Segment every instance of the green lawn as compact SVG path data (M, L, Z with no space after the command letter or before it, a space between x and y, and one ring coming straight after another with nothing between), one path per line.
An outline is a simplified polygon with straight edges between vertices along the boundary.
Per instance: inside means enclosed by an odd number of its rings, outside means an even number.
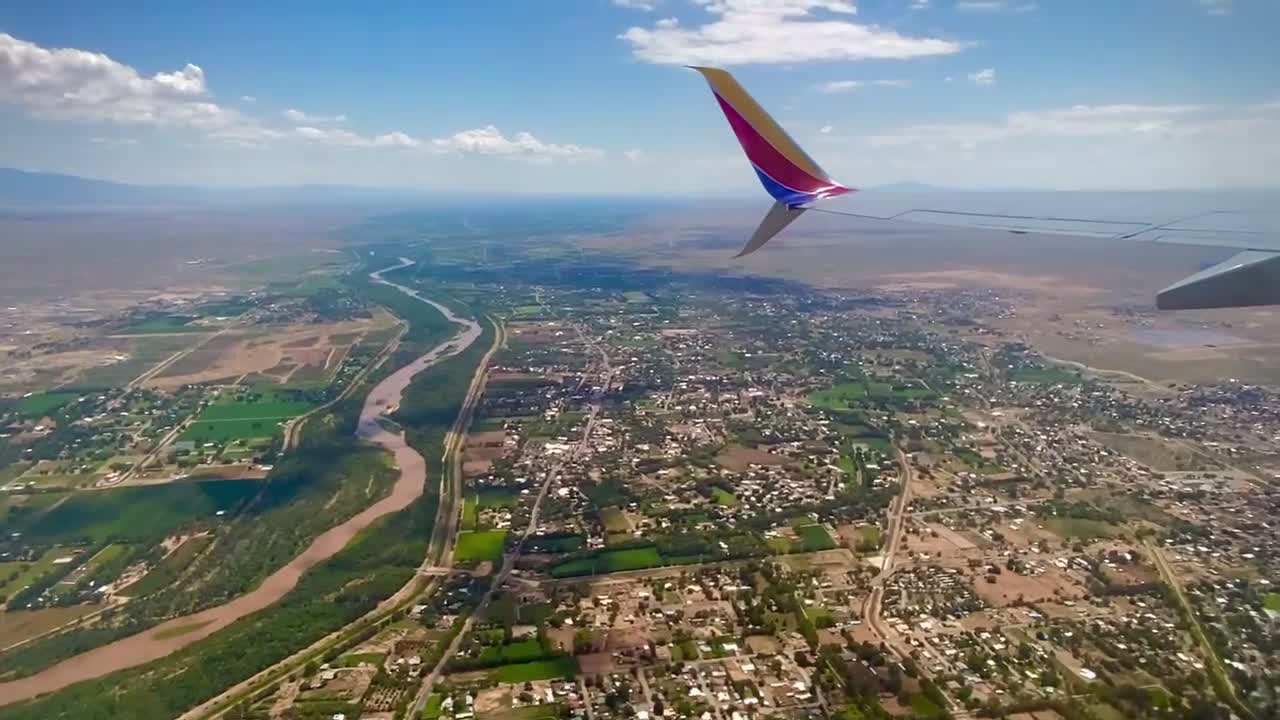
M537 639L530 639L516 642L505 645L496 645L485 648L480 657L481 662L491 665L525 663L548 658L548 654Z
M165 315L163 316L155 316L142 319L122 328L119 332L126 334L151 333L199 332L207 330L206 328L194 327L190 325L196 318L192 316L176 315Z
M1280 611L1280 593L1269 593L1263 596L1263 608L1270 610Z
M308 411L313 407L312 403L284 393L274 392L265 392L250 399L225 398L206 408L197 420L180 435L179 440L203 444L209 442L223 444L242 439L269 438L279 433L284 422Z
M819 408L837 411L847 411L851 409L852 404L867 397L867 385L862 382L847 382L838 384L827 390L820 391L812 394L809 399L811 404Z
M517 684L532 681L560 678L571 678L577 673L578 667L576 659L572 657L562 657L553 659L524 663L508 665L498 668L494 672L494 679L500 683Z
M1011 380L1018 382L1049 384L1077 384L1081 382L1078 374L1061 368L1053 367L1038 368L1032 367L1022 367L1010 371L1009 375Z
M270 438L281 432L283 424L288 418L265 418L259 419L226 420L211 422L199 420L182 432L178 439L182 441L191 441L199 445L210 442L222 445L238 440L249 440L257 438Z
M923 694L916 694L911 699L911 706L914 717L924 720L931 720L937 718L943 718L947 717L945 710L937 705L931 700Z
M880 526L870 526L862 528L862 535L861 546L866 549L878 549L882 541L882 532Z
M219 401L205 409L201 416L201 421L219 421L264 418L288 418L302 414L311 409L312 404L304 400L292 399L273 393L265 393L258 399L250 401L232 399Z
M504 530L463 532L459 534L454 552L454 558L457 562L467 564L488 561L496 563L500 561L508 531Z
M713 487L712 492L713 498L718 505L729 507L735 507L738 501L735 495L718 487Z
M551 571L552 577L566 577L607 573L658 567L664 564L663 558L655 547L649 547L608 550L596 553L589 556L567 561L554 566Z
M518 496L515 492L507 490L495 488L487 488L479 491L477 495L478 505L483 508L511 508L515 507L518 501Z
M16 402L14 409L18 415L26 417L37 418L43 416L67 403L80 397L80 392L44 392L22 398Z
M1075 538L1085 541L1111 537L1116 534L1117 530L1116 526L1102 521L1078 518L1064 517L1051 517L1045 519L1044 524L1047 529L1064 538Z
M464 499L464 505L462 513L461 529L465 531L475 530L478 522L478 502L476 496L470 495Z
M801 541L803 550L809 552L832 549L836 544L826 529L819 525L810 524L796 527L795 530Z
M444 695L435 691L429 697L425 705L421 716L423 720L436 720L442 714L441 707L444 699Z

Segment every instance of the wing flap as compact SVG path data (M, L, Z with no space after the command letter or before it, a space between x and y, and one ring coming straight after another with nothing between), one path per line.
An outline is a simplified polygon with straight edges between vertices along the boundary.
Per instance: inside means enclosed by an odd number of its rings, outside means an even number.
M1224 261L1186 278L1161 291L1157 296L1157 308L1170 310L1238 307L1280 304L1280 252L1272 252L1249 250L1238 254Z

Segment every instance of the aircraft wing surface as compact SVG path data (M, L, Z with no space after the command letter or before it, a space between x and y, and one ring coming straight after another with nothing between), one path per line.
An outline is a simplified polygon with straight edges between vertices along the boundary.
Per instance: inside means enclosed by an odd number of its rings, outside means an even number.
M1274 211L1276 197L1260 194L1045 192L909 192L860 191L832 179L765 111L729 72L716 68L694 67L703 75L764 189L774 198L774 205L738 256L752 254L806 211L872 220L906 222L1027 234L1070 236L1241 249L1231 258L1177 282L1157 294L1157 307L1164 309L1212 308L1280 304L1280 212Z

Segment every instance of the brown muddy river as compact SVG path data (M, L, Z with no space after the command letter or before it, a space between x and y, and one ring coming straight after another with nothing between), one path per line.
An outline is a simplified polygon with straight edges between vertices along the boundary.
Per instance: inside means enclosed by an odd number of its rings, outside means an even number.
M161 658L213 633L246 616L270 606L286 595L308 569L338 553L352 538L382 516L403 509L423 493L426 477L425 459L406 444L403 435L387 431L377 420L387 409L398 407L402 392L416 374L470 346L482 333L478 323L456 316L449 308L419 295L416 291L382 279L382 274L412 263L402 258L401 263L370 275L374 280L392 286L436 308L449 320L463 327L461 331L380 382L365 398L356 435L393 453L399 474L390 494L339 525L323 533L290 562L266 578L257 588L224 604L197 613L168 620L148 630L69 658L29 677L0 684L0 704L21 701L80 682Z

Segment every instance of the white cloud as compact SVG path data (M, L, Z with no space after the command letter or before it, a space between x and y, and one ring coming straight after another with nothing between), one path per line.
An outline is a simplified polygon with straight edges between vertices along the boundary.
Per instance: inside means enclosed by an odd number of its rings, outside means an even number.
M636 148L625 150L623 155L628 161L635 162L639 162L645 158L645 154L643 150Z
M1207 108L1197 105L1158 105L1114 104L1097 106L1079 105L1065 109L1014 112L1005 116L1001 122L989 124L929 125L911 126L890 132L868 136L866 140L875 146L901 146L921 144L974 144L996 142L1018 137L1035 136L1041 137L1054 136L1079 137L1111 135L1134 135L1156 133L1187 133L1195 130L1178 125L1178 119L1204 112Z
M365 135L342 128L330 127L300 126L293 129L292 136L307 142L338 147L361 148L392 148L421 149L437 154L482 155L502 156L539 162L598 158L604 154L601 150L570 144L545 143L527 132L519 132L509 139L494 126L490 125L483 128L464 130L447 137L425 140L397 131L374 136ZM641 158L641 150L631 150L623 154L631 161Z
M135 138L107 137L90 137L88 142L106 147L118 147L138 145L139 141Z
M174 72L160 72L149 77L103 54L74 49L48 49L0 32L0 101L15 104L36 114L127 125L188 129L202 133L209 140L259 148L274 140L290 140L337 147L418 149L438 153L480 154L516 157L538 161L600 157L601 150L572 144L546 143L524 131L509 139L493 126L463 131L446 138L423 140L398 130L371 136L331 125L346 121L345 115L317 116L293 108L282 113L295 127L275 128L233 109L220 106L211 99L203 69L191 63ZM93 137L89 141L104 146L132 144L134 140ZM239 98L245 102L254 102L252 95Z
M242 95L241 98L242 102L252 103L256 102L256 97L249 95Z
M331 116L314 115L295 109L290 108L283 111L284 117L291 122L299 124L336 124L345 122L347 118L344 114L340 114Z
M1200 7L1208 14L1212 16L1223 16L1230 15L1232 11L1232 7L1231 0L1197 0Z
M882 80L867 81L851 80L831 81L816 86L819 92L826 94L838 94L851 92L866 87L882 87L905 88L910 87L910 81L897 79L884 79Z
M859 24L845 19L856 14L856 6L846 0L691 0L716 18L696 27L684 28L675 17L663 19L650 28L632 27L618 37L630 43L636 58L658 64L730 65L760 63L788 63L877 59L901 59L957 53L965 47L962 43L938 38L904 36L893 30L874 25ZM818 12L837 17L815 17Z
M597 158L603 155L602 150L571 144L557 144L545 143L527 132L518 132L511 138L507 138L493 124L485 127L462 131L445 138L432 139L429 144L433 151L445 153L490 155L516 157L537 161L587 159Z
M996 71L992 68L987 68L977 72L968 74L968 79L975 84L984 86L988 85L992 85L996 83Z
M974 13L1007 14L1022 14L1037 11L1038 5L1034 2L1011 2L1007 0L959 0L956 4L956 9L961 12Z
M911 11L920 11L927 10L930 6L930 0L912 0L910 7Z
M627 9L647 11L650 12L656 9L657 2L654 0L611 0L615 6Z
M66 48L48 49L0 32L0 100L20 105L37 114L109 122L126 125L190 128L212 134L250 131L257 124L233 109L221 107L210 99L203 70L192 63L174 72L161 72L148 77L104 54Z
M830 134L834 130L833 126L828 124L821 127L818 132L824 135Z

